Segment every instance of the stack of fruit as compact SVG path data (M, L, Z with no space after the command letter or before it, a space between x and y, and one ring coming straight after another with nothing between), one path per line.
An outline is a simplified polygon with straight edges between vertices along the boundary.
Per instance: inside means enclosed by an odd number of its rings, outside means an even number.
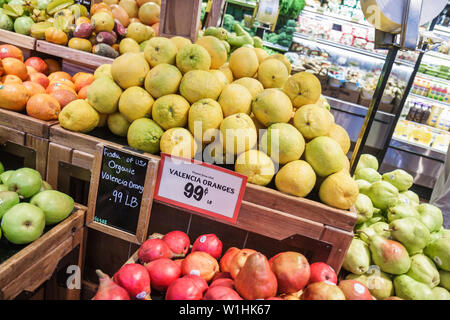
M202 33L200 33L200 36L214 36L223 42L229 52L233 52L234 50L243 46L250 47L258 48L262 48L262 39L257 36L252 36L238 23L234 23L233 28L235 32L228 32L225 28L217 27L209 27Z
M31 57L25 60L23 54L19 48L11 45L0 45L0 74L1 78L0 95L0 108L21 112L24 111L30 116L42 120L57 120L60 112L68 103L77 99L81 99L86 98L87 88L94 80L93 74L82 72L77 73L72 77L68 73L61 71L61 67L59 63L51 59L42 59L38 57Z
M203 36L193 45L188 39L155 37L148 41L143 54L129 52L115 59L112 64L99 67L94 74L95 80L88 89L86 100L77 100L66 106L59 116L60 126L73 131L88 132L106 123L112 133L127 138L129 146L154 154L161 152L192 159L198 152L205 161L220 164L234 162L236 171L247 176L250 183L266 186L274 179L277 164L282 166L275 178L275 186L280 191L300 197L304 197L311 193L315 186L323 203L342 209L349 209L355 203L359 188L349 174L349 162L346 155L350 147L350 139L344 128L336 124L325 100L321 95L321 84L313 74L302 72L289 77L291 66L286 57L280 54L269 56L261 48L241 47L232 52L227 63L227 50L222 41L213 36Z
M48 183L43 181L39 172L30 168L25 168L4 171L4 166L0 161L0 205L1 233L11 243L19 245L27 244L32 242L39 238L43 233L45 227L56 224L68 217L72 212L74 208L74 200L68 195L52 189Z
M317 262L310 265L306 258L300 253L292 251L281 252L269 259L263 254L253 249L232 247L222 255L223 245L220 239L214 234L199 235L191 247L188 235L181 231L173 231L161 237L151 237L141 245L138 251L139 261L126 264L115 273L112 279L99 270L96 271L100 279L100 284L94 300L128 300L132 299L149 300L152 292L158 296L164 296L166 300L331 300L373 300L367 287L358 280L343 280L337 286L337 277L333 269L325 263Z
M356 279L366 284L374 297L378 299L383 299L396 294L399 298L418 300L450 300L450 234L450 230L443 229L443 217L440 209L430 204L424 203L420 204L419 197L413 191L408 190L413 184L413 177L403 170L399 169L381 175L377 172L378 168L377 158L366 154L361 156L354 176L359 186L359 193L355 206L358 216L355 232L357 236L353 240L345 258L343 268L352 274L347 275L347 279Z

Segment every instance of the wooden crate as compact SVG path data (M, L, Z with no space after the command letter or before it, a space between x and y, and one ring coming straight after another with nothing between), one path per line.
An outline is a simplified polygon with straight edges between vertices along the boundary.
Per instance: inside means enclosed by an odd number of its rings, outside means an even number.
M22 50L25 59L31 56L32 51L35 50L36 43L36 39L32 38L32 37L20 34L10 31L0 29L0 44L10 44L18 47Z
M70 64L75 65L79 68L88 71L92 72L99 66L103 64L111 64L113 61L113 59L87 52L70 48L65 46L55 44L42 40L36 40L36 51L42 53L58 57L63 59L63 64Z
M13 299L22 292L33 292L46 281L50 279L59 262L76 247L82 245L86 208L80 205L76 205L74 212L66 219L49 230L38 239L25 247L0 264L0 299ZM78 259L78 266L82 263L81 259Z
M25 166L35 169L40 172L42 177L46 178L47 162L47 157L49 142L48 135L49 129L55 122L47 122L35 119L19 113L4 110L0 109L0 150L2 158L12 156L18 159L10 161L17 168Z

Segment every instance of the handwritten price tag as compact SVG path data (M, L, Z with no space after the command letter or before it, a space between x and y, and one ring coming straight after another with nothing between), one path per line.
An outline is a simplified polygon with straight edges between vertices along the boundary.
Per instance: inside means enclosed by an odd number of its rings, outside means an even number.
M231 222L236 223L245 188L247 177L232 171L198 161L183 159L165 154L162 154L156 186L154 198L162 202L174 205L225 220Z

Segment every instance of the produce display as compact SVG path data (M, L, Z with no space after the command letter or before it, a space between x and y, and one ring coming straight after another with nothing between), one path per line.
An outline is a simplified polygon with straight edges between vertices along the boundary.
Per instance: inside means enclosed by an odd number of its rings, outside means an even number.
M15 170L6 170L0 161L0 208L1 230L0 235L7 239L11 244L22 245L30 243L36 240L43 234L45 227L57 224L68 217L72 212L74 208L74 200L69 196L61 192L54 190L47 182L43 180L39 172L30 168L22 168Z
M193 45L187 39L155 37L148 42L143 55L139 53L127 53L115 59L112 64L99 67L94 74L95 80L87 90L87 100L79 99L71 102L59 114L60 125L69 130L87 133L100 126L106 126L115 135L124 137L130 147L154 154L164 153L189 158L199 155L204 161L217 164L233 164L235 171L247 176L250 183L266 186L272 182L272 186L283 192L300 197L306 197L314 191L322 202L334 207L346 210L352 207L358 194L357 184L349 175L349 161L346 155L350 148L350 139L344 128L335 123L326 101L321 95L321 84L314 75L304 71L289 77L291 66L287 58L280 54L269 56L262 49L243 46L234 50L228 59L227 50L222 40L212 36L203 36Z
M399 120L396 126L394 133L394 137L398 139L407 141L435 149L445 153L447 152L450 141L450 133L441 131L437 132L434 129L422 124L418 124L407 120Z
M37 39L92 53L107 57L114 58L127 51L140 52L140 44L158 34L159 25L160 5L160 0L145 1L125 0L118 1L110 0L93 4L89 12L83 5L75 4L73 0L54 0L50 1L26 0L12 0L4 4L0 16L0 28L31 36Z
M93 300L151 300L152 296L169 300L331 300L372 300L373 298L367 287L360 280L343 280L337 283L337 275L331 267L321 261L310 264L302 253L291 251L280 252L270 258L255 249L231 247L224 251L222 241L214 234L202 234L191 244L189 237L186 233L176 230L162 236L152 236L141 245L138 251L138 260L124 265L111 278L99 270L97 272L99 279L99 286Z
M80 72L72 76L65 72L61 71L61 67L60 63L52 59L44 59L37 57L31 57L25 60L20 49L14 46L5 44L0 46L0 56L2 68L0 70L1 81L0 92L0 108L14 111L23 112L34 118L47 121L50 120L57 120L62 109L71 102L78 99L85 99L89 85L94 81L94 75L86 72Z
M385 299L394 295L400 298L410 300L450 300L450 285L448 281L450 273L450 230L444 229L442 212L439 208L427 203L421 203L417 194L409 190L413 184L413 177L403 170L399 169L382 174L378 172L378 162L376 158L368 154L363 154L357 166L354 177L359 187L359 192L355 206L358 217L355 229L355 236L345 257L343 268L350 273L344 278L359 281L366 284L371 294L377 299Z

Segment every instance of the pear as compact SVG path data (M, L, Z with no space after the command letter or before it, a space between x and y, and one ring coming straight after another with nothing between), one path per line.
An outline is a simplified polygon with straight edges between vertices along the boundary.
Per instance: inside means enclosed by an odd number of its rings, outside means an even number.
M369 237L375 235L379 235L385 238L387 238L390 236L389 225L386 223L382 221L369 225L368 227L364 227L357 231L360 231L360 237L364 242L369 243Z
M426 256L422 254L416 254L411 257L411 265L410 269L406 274L415 280L427 285L431 288L436 287L440 282L440 275L433 261Z
M393 283L389 275L379 270L378 266L372 266L366 274L360 275L351 274L347 275L346 279L359 281L365 285L369 290L373 297L379 300L386 299L394 294L394 290Z
M432 289L434 300L450 300L450 293L447 289L440 287L436 287Z
M406 191L412 187L413 183L413 176L401 169L397 169L391 172L388 172L382 175L382 179L390 183L397 188L400 192L405 191Z
M429 230L431 232L439 231L441 228L443 224L443 216L441 210L437 207L433 205L426 203L425 203L418 205L417 210L419 214L419 219Z
M388 211L387 217L389 222L393 222L395 220L404 218L411 217L419 219L419 214L417 210L413 206L406 204L398 204L394 206L389 208Z
M348 271L358 275L363 274L368 271L370 265L371 259L370 251L368 245L363 241L357 238L353 238L344 260L343 263L343 268Z
M415 280L407 275L403 274L394 278L394 286L396 295L401 298L407 300L433 300L434 296L432 291L430 287L422 283Z
M377 158L372 155L368 154L362 154L360 157L360 158L357 165L356 170L363 168L371 168L378 171L379 165Z
M51 185L46 181L43 180L42 183L41 188L39 192L41 192L47 190L51 190L53 189Z
M74 200L69 196L61 192L54 190L47 190L40 192L31 198L30 203L38 207L44 212L45 216L45 221L46 225L52 225L57 223L63 220L68 217L74 208Z
M442 231L441 230L436 232L431 232L430 235L430 240L429 242L431 243L438 239L442 237L443 235Z
M3 184L7 184L7 182L9 178L14 171L15 170L10 170L6 171L0 174L0 180Z
M7 180L7 184L10 191L14 191L18 193L21 197L27 198L31 197L35 194L40 190L42 184L42 180L41 176L39 172L33 169L29 168L22 168L13 172Z
M450 290L450 271L440 270L439 271L440 281L439 286L444 288L448 290Z
M450 237L445 237L445 236L436 240L425 247L424 253L437 264L439 268L446 271L450 271Z
M372 218L373 214L373 205L369 197L365 195L360 193L357 197L355 204L354 204L357 215L357 219L356 223L362 223Z
M371 168L361 168L357 170L356 170L353 178L356 180L364 180L370 183L383 180L382 179L382 177L375 169Z
M409 204L414 205L412 206L417 206L420 204L420 200L418 195L412 191L411 190L405 191L404 191L399 194L401 195L408 198L409 200Z
M359 179L355 179L358 185L360 195L361 194L365 194L366 196L371 185L371 183L365 180Z
M401 274L405 273L409 270L411 263L410 258L406 249L401 243L396 241L387 239L379 235L374 235L369 237L369 244L370 250L372 254L372 258L376 265L379 266L382 271L392 274Z
M0 184L0 192L4 191L8 191L8 186L5 184Z
M377 181L373 183L369 189L367 194L375 207L384 210L393 205L396 204L399 194L398 189L391 184L385 181Z
M406 218L395 220L390 224L391 232L391 236L395 239L401 242L408 250L409 254L413 255L422 252L423 248L429 243L430 238L430 234L427 227L422 223L418 219L409 217L411 218Z
M11 208L20 202L19 196L16 192L8 191L4 191L0 192L0 220L6 212Z

